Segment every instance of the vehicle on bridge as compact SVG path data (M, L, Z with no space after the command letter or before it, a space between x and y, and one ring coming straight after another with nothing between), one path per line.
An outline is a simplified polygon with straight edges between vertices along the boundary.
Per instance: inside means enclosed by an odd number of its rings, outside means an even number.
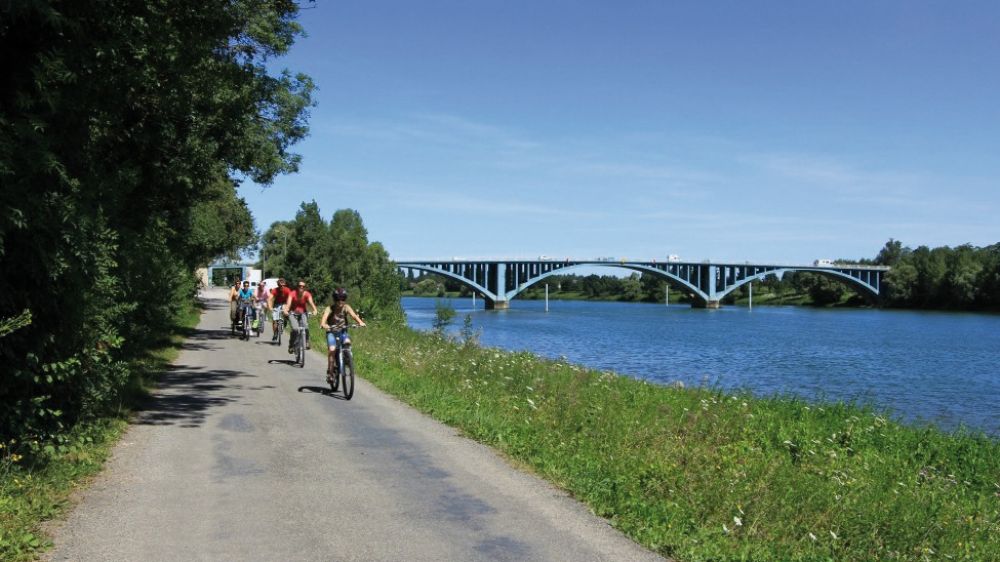
M671 263L676 263L681 261L680 255L672 254L667 256L667 261Z
M814 261L813 265L817 267L826 267L833 266L834 264L833 260L829 259L818 259Z

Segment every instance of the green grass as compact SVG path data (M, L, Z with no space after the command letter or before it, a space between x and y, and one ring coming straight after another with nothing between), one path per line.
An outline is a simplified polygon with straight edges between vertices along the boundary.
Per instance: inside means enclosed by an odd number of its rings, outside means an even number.
M565 489L641 544L682 561L767 560L1000 560L1000 443L985 436L901 425L876 412L845 404L817 404L786 397L760 398L708 389L661 386L535 356L454 343L407 329L373 327L353 332L359 374L379 387L482 442Z
M120 411L115 415L79 424L65 435L60 443L46 444L31 444L44 451L32 466L23 466L26 460L11 452L12 443L0 443L0 560L9 561L32 560L51 544L42 530L43 522L57 518L71 505L71 494L84 485L88 478L100 470L114 445L125 431L131 406L137 398L145 395L159 372L178 356L182 342L198 322L201 312L200 308L192 307L177 320L176 325L160 343L159 347L134 365L132 382Z

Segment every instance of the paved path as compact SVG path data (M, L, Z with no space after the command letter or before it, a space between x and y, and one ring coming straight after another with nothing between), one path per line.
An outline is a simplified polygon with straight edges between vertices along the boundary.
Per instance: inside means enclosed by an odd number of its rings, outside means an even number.
M513 469L495 454L359 380L352 402L324 392L324 366L316 353L302 370L287 364L290 356L263 336L258 341L244 342L229 336L227 306L215 293L197 331L165 377L163 387L123 438L107 467L55 535L49 560L181 561L204 560L661 560L626 538L563 493L536 478Z

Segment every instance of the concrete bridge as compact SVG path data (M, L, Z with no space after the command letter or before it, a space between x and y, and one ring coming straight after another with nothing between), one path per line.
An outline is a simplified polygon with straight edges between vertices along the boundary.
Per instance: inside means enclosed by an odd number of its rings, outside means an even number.
M585 261L574 260L449 260L413 260L396 262L400 269L430 273L453 279L485 297L487 309L508 309L510 301L527 288L553 275L568 274L581 267L616 267L653 275L664 279L673 287L694 296L694 307L718 308L722 299L731 292L748 283L761 280L770 275L782 276L785 272L804 271L820 274L848 285L860 294L874 301L879 297L882 279L890 267L849 264L779 265L769 264L658 261L598 260Z

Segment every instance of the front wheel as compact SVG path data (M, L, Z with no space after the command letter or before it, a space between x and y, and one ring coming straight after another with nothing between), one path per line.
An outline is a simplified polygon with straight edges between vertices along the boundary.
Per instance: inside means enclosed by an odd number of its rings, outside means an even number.
M328 375L327 379L330 386L332 392L336 392L339 387L339 374L334 371L333 366L334 362L336 362L336 354L332 358L328 359Z
M304 341L304 330L300 330L296 337L297 362L299 368L304 368L306 352Z
M349 400L352 398L354 390L354 380L355 372L352 353L349 349L345 349L343 353L343 367L341 373L343 380L343 390L345 399Z

